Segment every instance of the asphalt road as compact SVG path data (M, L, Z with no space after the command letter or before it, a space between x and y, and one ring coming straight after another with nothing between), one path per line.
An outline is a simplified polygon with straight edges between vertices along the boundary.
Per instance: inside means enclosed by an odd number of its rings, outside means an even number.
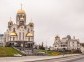
M31 61L34 62L84 62L84 55L80 55L82 56L77 56L69 57L59 58L46 60L36 61Z
M66 55L62 56L64 55L54 56L29 56L15 57L0 57L0 62L71 62L70 60L74 60L72 62L74 61L77 62L77 61L80 62L80 61L77 60L81 60L82 61L83 59L83 62L84 62L83 58L84 58L84 55L78 54L68 54L70 55ZM35 61L35 60L39 60L40 61ZM72 59L76 58L75 59L75 60Z
M78 59L70 62L84 62L84 58L82 58Z

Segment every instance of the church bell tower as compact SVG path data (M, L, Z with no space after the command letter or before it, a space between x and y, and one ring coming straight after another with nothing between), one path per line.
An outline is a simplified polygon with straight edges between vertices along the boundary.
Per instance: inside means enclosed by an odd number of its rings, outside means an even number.
M26 23L26 14L24 10L22 8L22 3L21 5L21 10L20 8L17 12L16 19L16 24L22 26L20 25L25 25Z

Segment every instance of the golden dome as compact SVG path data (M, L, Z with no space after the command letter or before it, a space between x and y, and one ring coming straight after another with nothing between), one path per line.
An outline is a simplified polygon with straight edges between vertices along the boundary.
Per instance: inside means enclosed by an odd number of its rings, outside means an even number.
M26 36L28 37L32 37L34 35L31 33L27 33Z
M10 36L17 36L16 32L12 32L11 31Z
M19 14L25 13L25 11L21 9L20 9L16 12Z

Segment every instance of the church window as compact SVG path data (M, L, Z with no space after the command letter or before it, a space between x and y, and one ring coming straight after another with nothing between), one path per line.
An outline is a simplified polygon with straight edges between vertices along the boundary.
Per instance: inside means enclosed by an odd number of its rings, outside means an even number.
M18 19L19 21L19 18Z
M11 26L11 23L10 24Z
M24 39L24 31L23 33L23 41Z
M29 29L28 27L28 31L29 33Z
M30 37L28 37L28 41L30 41Z
M56 44L55 47L57 47Z
M22 26L21 28L23 28Z
M20 20L20 16L18 15L17 14L17 19Z
M15 39L15 37L13 37L13 42Z
M11 42L11 38L10 36L10 40Z
M15 32L15 28L13 28L13 32Z
M19 19L20 21L20 16Z
M23 17L24 19L24 16Z
M31 33L33 31L31 28Z
M19 32L19 40L21 40L21 32Z

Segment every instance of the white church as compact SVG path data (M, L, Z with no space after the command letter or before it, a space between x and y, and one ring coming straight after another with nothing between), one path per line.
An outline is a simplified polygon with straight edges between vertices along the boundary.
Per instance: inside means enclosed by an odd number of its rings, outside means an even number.
M10 19L10 21L8 23L8 28L6 32L5 31L4 36L5 46L12 46L17 47L22 47L26 48L31 51L32 51L34 43L34 24L35 23L31 22L27 24L26 23L26 13L22 8L21 6L21 9L18 10L16 16L16 23L12 23L14 22ZM22 49L23 48L21 48L21 49Z
M74 36L72 39L70 35L67 35L67 36L61 39L60 38L59 36L56 36L55 39L53 46L53 49L56 50L60 51L64 49L67 50L80 50L80 43L78 38L77 40Z

